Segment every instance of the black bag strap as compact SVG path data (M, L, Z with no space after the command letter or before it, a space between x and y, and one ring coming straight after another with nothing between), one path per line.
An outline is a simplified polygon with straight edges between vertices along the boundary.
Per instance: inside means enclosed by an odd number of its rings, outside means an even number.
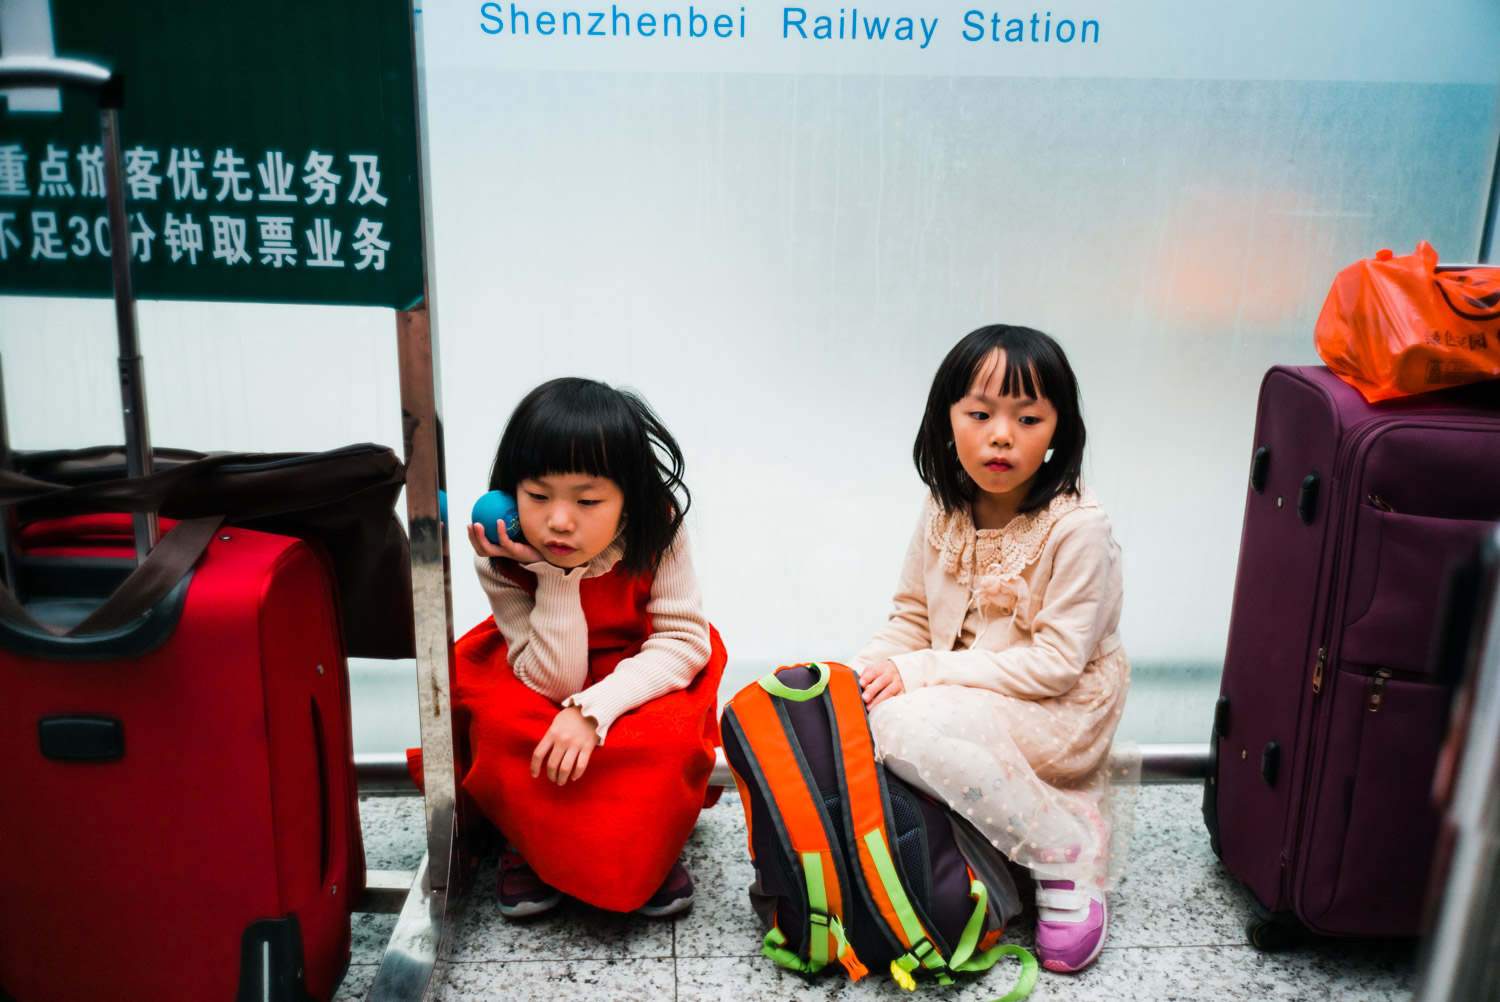
M165 517L194 518L222 512L234 520L293 510L346 497L352 491L378 485L404 485L404 467L386 447L361 443L322 453L221 453L195 456L182 452L183 460L131 479L112 462L123 455L119 448L74 453L16 454L17 471L0 469L0 506L46 501L46 517L110 511L156 511Z
M223 522L223 515L182 521L166 534L147 557L105 601L86 618L70 630L62 631L45 626L34 619L9 589L0 582L0 616L30 629L65 637L76 637L115 630L140 618L165 597L193 567L206 549Z
M225 525L306 539L331 559L339 594L349 655L389 659L415 656L409 554L405 529L393 508L405 480L405 467L390 448L365 442L320 452L202 454L186 450L156 448L153 474L127 479L124 450L118 446L14 454L14 469L0 469L0 506L14 505L22 525L37 521L100 513L153 512L181 521L222 515Z

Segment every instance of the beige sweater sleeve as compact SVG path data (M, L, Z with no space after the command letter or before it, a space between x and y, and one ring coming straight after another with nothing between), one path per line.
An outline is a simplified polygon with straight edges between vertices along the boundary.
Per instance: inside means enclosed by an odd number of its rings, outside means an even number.
M710 651L709 624L702 610L701 594L692 564L685 526L680 529L656 571L646 608L652 630L639 653L622 661L608 677L564 700L564 705L576 705L596 722L601 744L616 718L658 697L687 687L708 662Z
M953 651L919 650L893 657L907 690L929 685L946 684L986 688L1024 699L1041 699L1065 693L1076 684L1103 635L1107 598L1114 585L1111 574L1115 548L1107 518L1101 512L1093 511L1058 522L1053 567L1032 626L1032 643L994 651L975 648Z
M493 570L487 557L476 557L476 568L491 605L497 627L507 641L511 668L520 681L562 706L576 706L595 722L601 744L614 721L621 715L671 691L685 688L706 664L710 654L709 632L684 526L661 561L645 608L653 630L638 654L622 661L608 678L588 687L588 627L581 607L580 586L584 578L606 572L615 560L596 558L596 562L566 572L545 562L524 565L538 577L535 602L520 586Z
M930 648L931 642L923 558L928 548L927 533L929 510L925 505L908 548L888 621L849 663L857 670L899 654Z
M506 638L510 666L518 680L558 704L582 688L587 678L587 628L581 607L580 585L589 568L585 566L566 571L543 561L523 566L537 576L535 600L518 584L493 569L489 558L476 554L475 567L490 603L497 629Z

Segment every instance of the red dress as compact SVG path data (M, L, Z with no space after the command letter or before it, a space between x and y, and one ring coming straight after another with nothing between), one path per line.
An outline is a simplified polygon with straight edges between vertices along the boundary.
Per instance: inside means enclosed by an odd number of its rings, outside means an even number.
M469 767L462 788L548 885L599 908L625 912L641 906L658 888L681 851L702 808L719 738L715 698L727 656L717 631L710 627L711 656L686 689L668 693L618 717L593 753L584 777L561 786L530 774L531 756L561 707L515 678L508 662L506 640L489 618L457 641L454 704L455 734L468 733ZM653 630L646 609L653 577L624 573L618 564L609 573L581 581L581 604L588 626L589 685L607 677L622 660L637 653ZM535 596L536 576L511 564L501 570Z

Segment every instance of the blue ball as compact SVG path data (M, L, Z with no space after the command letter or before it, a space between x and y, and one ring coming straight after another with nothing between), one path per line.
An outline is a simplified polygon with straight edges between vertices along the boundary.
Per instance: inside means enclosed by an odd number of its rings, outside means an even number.
M513 497L501 491L489 491L478 499L473 508L471 521L482 524L487 538L493 543L499 544L500 540L496 530L496 523L504 519L507 534L512 541L522 541L517 503Z

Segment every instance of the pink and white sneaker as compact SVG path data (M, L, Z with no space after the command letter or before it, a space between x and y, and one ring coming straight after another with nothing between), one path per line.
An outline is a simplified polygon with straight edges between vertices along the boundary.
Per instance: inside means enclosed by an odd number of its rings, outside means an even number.
M1105 896L1103 890L1079 890L1070 880L1042 880L1037 883L1036 898L1038 909L1036 945L1043 967L1056 972L1073 972L1085 968L1097 958L1105 941L1108 923Z

